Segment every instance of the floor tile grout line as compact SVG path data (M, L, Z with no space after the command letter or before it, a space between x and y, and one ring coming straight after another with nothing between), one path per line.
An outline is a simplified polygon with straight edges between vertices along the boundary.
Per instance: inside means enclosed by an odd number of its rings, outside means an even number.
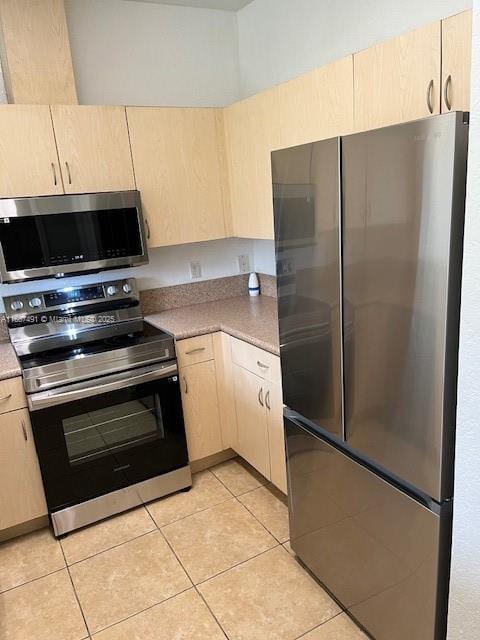
M36 577L4 590L0 592L0 598L4 594L14 590L31 583L35 582L52 575L60 572L68 568L66 565L65 566Z
M74 595L87 631L88 637L92 634L89 626L78 594L68 565L66 559L64 551L59 539L59 544L66 566L67 573L71 584Z
M286 540L282 542L267 526L267 525L263 523L249 507L240 500L237 497L237 499L247 510L255 519L259 524L261 524L266 531L282 546L285 542L289 540L289 538Z
M93 638L93 636L122 623L128 620L146 612L169 601L186 592L191 590L195 587L191 585L168 597L145 608L135 612L125 617L91 633L91 637Z
M335 614L331 617L317 625L314 626L295 638L295 640L300 640L306 636L306 635L330 622L339 616L345 613L341 610Z
M205 584L205 583L218 577L219 576L224 574L233 569L235 569L258 557L275 549L283 547L282 545L277 543L275 539L275 545L256 554L231 566L230 567L219 572L214 575L207 578L197 583L193 583L196 588ZM288 552L284 549L287 554Z
M232 500L236 496L231 496L226 498L220 502L210 505L207 507L198 510L185 516L183 516L170 522L160 525L156 523L154 518L148 510L148 505L145 505L147 511L154 522L157 528L162 528L181 521L193 515L195 515L211 508Z
M69 564L66 564L67 568L75 566L81 563L91 559L111 550L143 537L149 534L154 533L157 527L151 528L151 530L135 536L117 544L111 546L86 557ZM67 563L66 558L64 553L65 560ZM63 553L63 546L62 551Z
M202 593L198 590L196 586L194 586L195 591L204 603L210 613L216 622L227 640L230 638L217 617L209 605Z

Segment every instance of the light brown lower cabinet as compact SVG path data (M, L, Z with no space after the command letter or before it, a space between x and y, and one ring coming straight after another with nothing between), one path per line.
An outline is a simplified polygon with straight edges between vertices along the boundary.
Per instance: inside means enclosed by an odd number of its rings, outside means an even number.
M27 409L21 409L0 414L0 467L1 471L0 498L0 531L29 521L47 514L47 509L43 487L29 416Z
M215 364L213 360L179 368L182 393L182 399L189 457L191 462L219 452L223 450L217 388Z
M237 450L239 454L268 479L270 479L270 457L267 418L265 403L266 387L265 380L234 363L233 370L238 436Z

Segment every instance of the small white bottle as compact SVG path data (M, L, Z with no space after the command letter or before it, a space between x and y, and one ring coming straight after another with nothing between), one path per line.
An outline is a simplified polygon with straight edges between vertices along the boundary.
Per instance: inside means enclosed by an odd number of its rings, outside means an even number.
M260 286L258 277L256 273L252 272L249 277L248 286L248 291L250 296L255 297L260 295Z

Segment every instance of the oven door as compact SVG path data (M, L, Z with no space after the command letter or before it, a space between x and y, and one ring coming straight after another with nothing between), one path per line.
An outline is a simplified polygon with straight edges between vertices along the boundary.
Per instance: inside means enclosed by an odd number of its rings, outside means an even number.
M29 396L32 426L49 509L51 513L149 479L188 465L188 456L176 362L163 364L104 377L100 380L79 383Z

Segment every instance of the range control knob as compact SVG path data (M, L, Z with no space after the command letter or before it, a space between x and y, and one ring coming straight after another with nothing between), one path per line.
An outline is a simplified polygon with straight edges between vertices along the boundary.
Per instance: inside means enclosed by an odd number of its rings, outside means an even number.
M125 282L122 288L124 293L127 294L131 293L132 289L128 282Z
M22 309L23 307L24 306L22 301L20 300L15 300L11 302L10 306L13 311L18 311Z
M37 308L42 306L42 302L41 298L37 297L35 297L29 300L29 306L32 308Z
M108 296L112 296L116 294L118 291L117 287L113 285L111 285L107 287L106 292Z

